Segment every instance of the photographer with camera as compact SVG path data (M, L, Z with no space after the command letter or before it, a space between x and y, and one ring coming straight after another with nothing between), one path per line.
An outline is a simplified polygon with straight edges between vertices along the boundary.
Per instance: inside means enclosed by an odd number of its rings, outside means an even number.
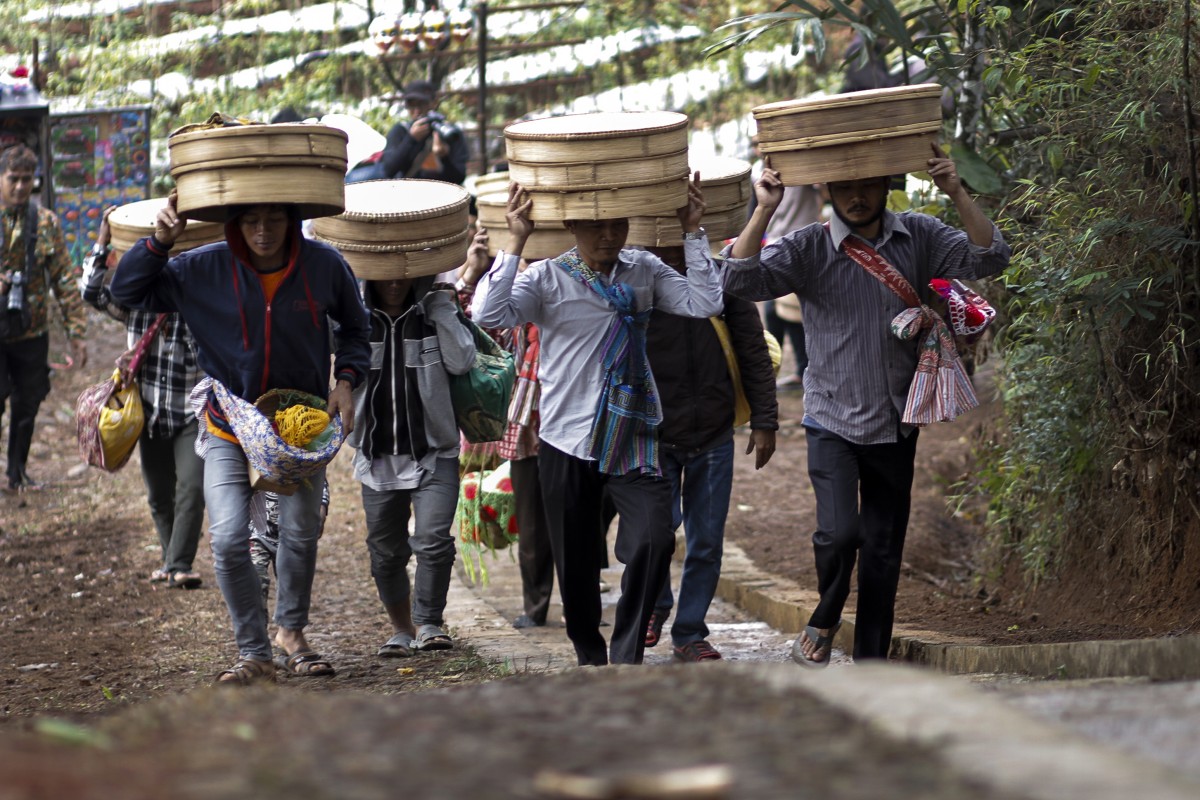
M410 121L397 123L388 134L385 147L376 162L357 166L348 173L346 183L377 179L399 179L412 178L438 180L461 185L465 179L468 157L468 147L462 131L434 108L436 104L436 90L430 81L418 80L405 85L403 99Z
M39 406L50 391L48 307L52 295L59 307L72 353L71 364L77 368L87 365L86 320L82 302L75 287L78 274L70 259L57 215L31 201L38 162L35 152L23 145L14 145L0 154L0 315L0 415L7 400L11 411L4 490L10 492L41 487L27 475L26 468Z

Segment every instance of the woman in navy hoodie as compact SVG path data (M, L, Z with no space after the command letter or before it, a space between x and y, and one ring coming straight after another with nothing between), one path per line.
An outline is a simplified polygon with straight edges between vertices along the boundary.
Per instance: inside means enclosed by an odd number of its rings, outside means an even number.
M368 315L349 267L335 249L302 237L298 209L284 204L231 207L225 240L168 258L169 250L186 226L173 196L157 217L155 233L130 249L122 259L110 287L113 298L122 305L160 312L179 312L196 340L198 365L206 374L249 403L271 389L295 389L327 399L330 416L339 416L347 434L353 429L352 390L365 379L369 363ZM244 685L274 679L275 670L259 581L249 553L249 503L251 494L246 457L211 389L205 398L198 451L205 460L204 488L216 577L229 610L240 659L217 677L218 682ZM290 496L280 497L280 548L277 556L276 645L285 653L287 670L301 676L333 675L333 666L309 646L305 638L320 528L319 510L324 474L322 469ZM329 389L331 343L335 338L334 389Z

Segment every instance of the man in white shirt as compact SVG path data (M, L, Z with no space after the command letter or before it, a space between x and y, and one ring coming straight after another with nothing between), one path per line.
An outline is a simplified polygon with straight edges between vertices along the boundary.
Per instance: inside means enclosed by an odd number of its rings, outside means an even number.
M576 247L558 257L536 262L518 276L519 257L533 226L528 215L533 202L519 184L510 186L507 216L512 253L499 253L492 270L479 282L472 309L473 319L485 328L504 328L531 321L539 327L541 339L541 412L539 474L569 637L575 647L579 664L641 663L648 620L674 548L668 482L661 477L657 449L657 427L663 417L645 351L645 336L650 313L656 307L680 316L707 317L722 313L722 288L700 223L705 207L697 178L689 187L688 203L678 211L688 272L681 274L647 252L623 248L628 232L628 219L564 222L576 238ZM620 517L614 552L626 569L609 651L599 630L601 615L599 584L602 495L607 488Z

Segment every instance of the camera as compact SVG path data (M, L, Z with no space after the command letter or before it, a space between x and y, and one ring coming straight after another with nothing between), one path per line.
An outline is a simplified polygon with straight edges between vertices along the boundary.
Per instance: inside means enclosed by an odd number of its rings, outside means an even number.
M10 286L8 296L7 309L11 311L22 311L24 304L24 276L22 271L17 271L12 273L10 280Z
M443 140L447 140L459 134L459 129L447 121L446 117L439 112L431 111L423 117L430 123L431 129L437 133Z

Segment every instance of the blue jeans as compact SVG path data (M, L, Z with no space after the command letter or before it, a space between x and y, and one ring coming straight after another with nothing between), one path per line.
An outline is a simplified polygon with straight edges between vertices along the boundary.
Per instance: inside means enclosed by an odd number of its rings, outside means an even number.
M677 529L680 523L684 525L686 553L677 609L671 631L672 644L677 647L708 638L709 631L705 623L705 618L718 584L722 559L724 530L731 494L734 458L734 443L731 437L726 443L691 457L680 457L665 447L660 450L663 476L670 482L672 490L672 525ZM675 602L668 577L655 604L656 610L669 612Z
M367 545L370 556L371 570L380 599L385 606L395 606L411 600L413 622L418 626L425 624L442 625L456 549L451 529L457 504L459 485L457 458L438 458L434 472L425 474L419 487L411 490L377 491L363 483L362 496L367 528ZM406 565L416 552L415 587L410 586ZM413 535L409 535L410 504L415 521Z
M204 489L215 574L229 612L241 658L269 661L272 656L260 580L250 556L249 504L253 493L250 487L246 457L239 445L213 437L205 460ZM279 496L279 546L276 559L277 588L275 622L279 627L301 631L307 624L321 527L320 508L324 479L323 469L308 478L292 496Z

